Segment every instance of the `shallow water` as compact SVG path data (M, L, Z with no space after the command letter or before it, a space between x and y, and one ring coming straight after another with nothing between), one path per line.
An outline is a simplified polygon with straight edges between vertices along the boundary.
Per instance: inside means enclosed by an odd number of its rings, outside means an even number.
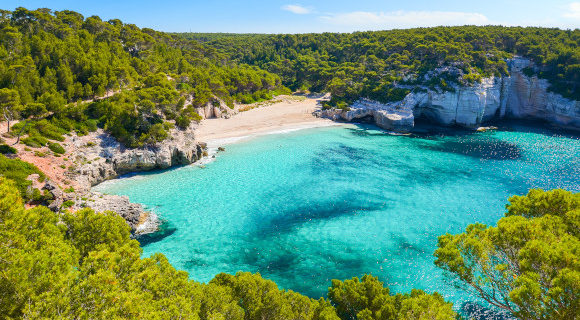
M205 168L193 166L119 179L95 187L98 191L129 196L132 201L142 203L166 220L176 231L159 241L143 246L145 257L157 252L163 252L176 268L189 271L192 279L207 282L220 272L234 273L240 270L260 273L280 286L314 297L325 295L331 279L345 279L369 273L377 276L395 292L406 292L416 288L439 292L458 306L471 299L447 284L432 261L438 235L461 232L470 223L494 224L502 215L509 195L526 193L530 188L562 188L580 192L580 142L578 138L520 126L518 132L498 131L479 133L425 136L391 136L371 126L346 126L303 130L286 134L265 136L230 146Z

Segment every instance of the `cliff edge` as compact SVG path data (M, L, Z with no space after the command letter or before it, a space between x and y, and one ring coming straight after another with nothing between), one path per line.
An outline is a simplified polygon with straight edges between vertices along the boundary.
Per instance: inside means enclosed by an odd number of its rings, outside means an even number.
M550 83L545 79L541 79L536 76L527 76L524 72L524 68L534 68L533 63L528 59L518 57L508 60L510 76L485 78L479 83L472 86L454 86L449 91L437 92L425 87L418 86L402 100L391 103L382 103L366 99L360 99L351 105L349 110L334 109L322 110L318 112L319 116L335 120L354 121L368 117L381 128L398 132L408 132L413 130L416 118L423 118L435 124L450 126L455 125L468 128L476 128L489 121L507 118L520 119L533 119L546 121L560 127L576 129L580 129L580 101L571 100L548 90Z

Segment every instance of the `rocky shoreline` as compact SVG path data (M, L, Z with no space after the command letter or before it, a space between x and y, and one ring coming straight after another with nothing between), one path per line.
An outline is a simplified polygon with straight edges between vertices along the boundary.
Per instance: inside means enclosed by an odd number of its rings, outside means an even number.
M524 70L537 68L530 60L519 57L507 60L510 76L485 78L479 83L472 86L462 86L456 85L445 91L439 92L423 86L413 86L403 85L399 87L413 90L403 100L390 103L384 103L362 98L351 105L348 110L334 108L318 111L318 116L338 121L355 121L368 120L387 130L404 133L413 131L416 119L424 119L431 123L446 126L458 126L471 129L476 129L486 123L502 119L534 119L546 121L559 127L578 130L580 126L580 101L570 100L548 90L549 84L547 80L525 74ZM425 76L432 77L445 73L459 73L452 67L442 67Z
M155 145L142 148L130 149L125 148L111 136L102 130L97 131L85 136L72 136L67 147L69 155L77 165L67 172L72 184L76 187L74 193L67 193L59 191L55 194L56 187L50 187L56 199L50 206L56 209L66 201L71 201L75 204L70 208L76 210L87 207L99 212L106 211L115 211L126 220L135 235L156 232L159 220L154 213L146 211L142 205L130 202L127 196L106 195L90 190L93 186L108 180L114 179L124 174L168 168L181 165L187 165L195 162L207 155L207 148L205 144L195 140L194 132L196 125L192 125L185 130L173 129L168 139Z
M193 124L184 130L174 128L170 131L169 138L155 145L135 149L126 148L113 137L101 129L84 136L79 136L75 134L68 136L62 144L66 151L64 162L61 157L48 160L61 163L60 167L69 167L62 172L53 172L49 175L49 180L41 187L51 193L54 199L49 206L52 210L60 210L68 201L70 210L79 210L83 208L91 208L97 212L108 211L114 211L126 220L135 236L156 232L161 222L155 213L146 211L141 204L133 203L125 196L102 194L91 190L93 186L108 180L114 179L125 174L170 168L175 166L188 165L198 161L208 155L207 145L196 140L195 133L198 124ZM232 109L228 107L220 100L216 100L197 110L203 119L224 117L228 118L237 113L238 107ZM37 163L41 159L30 158L30 162ZM69 185L64 189L60 184Z

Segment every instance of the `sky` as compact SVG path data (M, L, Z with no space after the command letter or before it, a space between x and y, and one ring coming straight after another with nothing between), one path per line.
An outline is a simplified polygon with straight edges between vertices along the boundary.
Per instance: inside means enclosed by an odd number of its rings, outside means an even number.
M168 32L221 32L244 33L296 33L319 32L346 32L446 25L486 25L531 26L557 27L565 29L580 28L580 0L438 0L348 0L302 0L298 2L283 0L257 0L251 1L229 0L101 0L97 1L77 0L53 0L49 1L31 0L0 0L0 9L11 10L21 6L28 9L45 8L56 10L72 10L82 13L85 17L96 15L105 20L117 18L124 22Z

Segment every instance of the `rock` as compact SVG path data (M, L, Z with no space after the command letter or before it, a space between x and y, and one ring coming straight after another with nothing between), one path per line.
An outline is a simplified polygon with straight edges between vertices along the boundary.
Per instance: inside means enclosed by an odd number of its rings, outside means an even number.
M238 112L234 109L228 107L226 103L218 97L214 96L208 103L202 107L195 108L195 110L203 119L218 118L230 118L234 114Z
M141 205L131 203L126 197L104 195L96 197L90 192L91 187L99 183L116 177L124 173L168 168L173 166L190 164L202 158L207 149L207 144L195 142L194 130L197 124L193 124L185 130L172 129L169 134L169 138L155 145L142 148L130 149L124 147L111 136L101 129L86 136L71 138L70 158L74 160L74 169L66 173L69 178L75 181L75 190L81 195L91 198L96 201L85 201L85 205L98 211L109 210L119 213L131 227L134 233L150 232L156 224L150 221L155 216L150 214L146 215ZM54 195L56 200L48 207L57 211L62 204L62 193ZM54 185L47 183L46 190L57 190ZM141 229L137 227L146 222L148 226Z
M50 180L48 180L42 189L48 190L52 195L53 197L53 201L47 207L53 211L58 211L62 205L63 203L63 194L61 190L56 183Z
M362 98L350 106L350 110L346 111L335 109L322 110L320 116L336 120L354 121L364 119L372 120L376 125L384 129L400 132L407 132L414 127L414 118L412 110L407 100L396 104L385 104Z
M215 118L220 118L222 117L222 113L220 108L216 106L214 106L213 109L213 113Z
M580 129L580 101L570 100L548 90L549 84L548 80L525 76L523 69L533 65L529 60L517 57L508 61L510 76L484 78L481 82L471 86L455 86L450 91L438 92L422 87L410 93L402 101L385 104L361 98L350 106L350 111L333 109L319 111L317 115L334 120L354 121L369 118L381 128L401 132L408 132L414 128L414 118L425 118L435 124L450 126L456 125L476 130L483 123L500 118L525 118L543 120L562 127ZM426 74L426 80L443 72L454 73L457 68L443 67ZM417 89L406 86L399 87L409 89Z
M223 147L218 147L218 151L225 151L225 148Z
M142 205L130 202L128 196L106 195L95 193L91 193L90 198L86 203L86 207L91 208L97 212L111 211L115 212L125 219L134 233L142 223L153 223L147 219L146 219L149 215L144 209ZM151 229L149 225L147 229Z
M82 139L78 139L76 149L73 153L75 159L80 163L73 174L77 184L84 187L84 191L88 191L91 186L129 172L146 171L156 169L163 169L178 165L185 165L190 164L202 158L207 146L203 144L195 142L194 137L195 124L185 130L173 129L168 136L172 137L156 145L142 148L130 149L125 148L112 137L103 131L99 130ZM85 139L102 142L87 146Z
M479 127L475 130L478 132L485 132L489 130L497 130L498 128L499 127L492 126L489 126L485 127Z
M37 181L40 177L40 175L35 173L36 174L31 174L25 179L27 180L33 182Z

